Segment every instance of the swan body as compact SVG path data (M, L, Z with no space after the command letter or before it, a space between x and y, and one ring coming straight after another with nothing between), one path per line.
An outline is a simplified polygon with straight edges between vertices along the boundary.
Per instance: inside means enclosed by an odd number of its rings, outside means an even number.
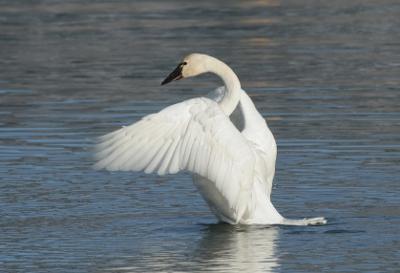
M212 211L220 221L232 224L273 224L302 225L325 224L326 220L322 217L307 219L286 219L276 210L270 200L277 150L275 140L265 121L255 107L251 99L241 87L238 77L225 63L211 56L196 53L188 55L164 81L162 85L171 81L195 76L208 72L218 75L224 81L224 86L216 89L205 97L194 98L169 106L157 113L146 116L136 123L100 137L95 156L97 160L94 168L115 171L144 171L145 173L172 174L185 170L192 173L194 183Z

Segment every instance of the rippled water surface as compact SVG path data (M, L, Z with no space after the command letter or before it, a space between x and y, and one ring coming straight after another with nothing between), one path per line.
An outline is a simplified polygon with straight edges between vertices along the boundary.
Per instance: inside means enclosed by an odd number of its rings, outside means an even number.
M2 0L0 7L0 272L341 272L399 272L400 264L400 97L400 2L395 0L317 1L141 1L54 1ZM161 87L159 83L185 54L196 51L205 52L225 60L235 70L260 111L266 118L278 142L278 156L273 201L286 217L324 216L329 219L329 225L314 227L236 227L218 224L193 186L188 174L160 177L138 173L110 173L92 170L91 148L95 137L137 120L142 116L184 99L199 96L220 84L213 76L204 76Z

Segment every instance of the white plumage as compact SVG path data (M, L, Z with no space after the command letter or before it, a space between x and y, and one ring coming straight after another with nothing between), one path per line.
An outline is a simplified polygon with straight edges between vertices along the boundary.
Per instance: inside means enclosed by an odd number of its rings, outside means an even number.
M275 140L267 125L246 93L241 89L239 80L232 70L222 62L210 56L199 54L191 54L171 73L163 83L198 75L209 71L220 76L226 85L217 89L206 97L195 98L172 105L155 114L148 115L133 124L101 137L97 147L95 168L113 171L142 171L161 175L172 174L185 170L192 172L194 182L213 212L220 220L233 224L291 224L295 225L322 224L327 221L323 218L289 220L282 217L276 210L270 200L271 187L275 169L276 149Z

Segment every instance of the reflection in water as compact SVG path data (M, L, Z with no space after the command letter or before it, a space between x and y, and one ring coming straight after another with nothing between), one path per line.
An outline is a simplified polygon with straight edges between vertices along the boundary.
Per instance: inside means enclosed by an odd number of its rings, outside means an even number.
M276 243L276 239L278 235L278 227L260 226L262 227L255 226L251 227L245 226L241 226L237 227L224 224L219 224L208 226L196 252L197 257L206 263L211 264L215 267L216 271L247 272L270 272L279 265L275 253Z
M136 256L130 259L130 265L112 267L105 271L116 272L181 272L185 271L196 272L247 272L251 273L264 272L273 272L279 265L276 255L276 240L279 232L278 227L264 226L233 226L226 224L210 224L201 230L202 237L198 241L194 240L193 244L186 244L185 251L176 251L175 255L171 255L171 245L158 245L144 251L145 254L138 260ZM172 245L179 245L179 237Z

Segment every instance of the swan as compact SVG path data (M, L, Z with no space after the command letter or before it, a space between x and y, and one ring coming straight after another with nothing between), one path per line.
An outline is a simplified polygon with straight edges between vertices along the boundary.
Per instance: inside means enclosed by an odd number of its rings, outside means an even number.
M258 225L317 225L327 223L326 219L322 217L298 219L286 219L275 208L270 199L275 167L277 148L275 140L265 121L246 92L242 89L238 77L228 65L214 57L204 54L194 53L185 57L173 71L162 81L161 86L174 81L199 75L207 72L214 73L222 79L224 86L216 89L205 97L193 98L167 107L159 112L145 116L140 121L100 137L95 147L95 169L105 169L111 171L142 171L159 175L172 174L185 170L192 173L194 183L211 210L220 221L231 224Z

